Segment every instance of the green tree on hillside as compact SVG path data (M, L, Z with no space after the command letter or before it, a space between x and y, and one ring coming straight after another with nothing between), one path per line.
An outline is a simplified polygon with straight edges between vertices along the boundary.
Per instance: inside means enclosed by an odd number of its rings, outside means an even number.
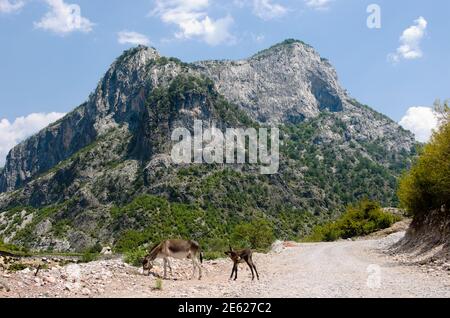
M414 215L421 215L440 208L445 205L448 209L450 205L450 109L447 101L443 104L437 102L435 106L436 111L439 115L441 123L440 128L434 133L430 142L425 145L419 158L412 168L411 171L404 175L400 183L398 195L402 206L408 210L408 212Z
M273 231L273 225L268 221L264 219L258 218L249 223L242 223L237 225L234 230L232 234L232 242L239 247L245 247L260 250L264 250L268 249L275 239L275 235Z

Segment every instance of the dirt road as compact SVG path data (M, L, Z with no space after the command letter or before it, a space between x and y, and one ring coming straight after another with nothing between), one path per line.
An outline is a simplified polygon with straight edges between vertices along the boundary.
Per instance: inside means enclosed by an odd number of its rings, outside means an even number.
M438 271L434 272L415 266L407 266L398 264L390 257L380 252L394 241L399 238L399 234L380 240L376 240L310 244L302 244L283 250L280 254L262 255L257 255L256 260L262 274L261 282L249 283L251 275L248 271L241 273L240 282L226 282L229 272L220 270L209 274L207 280L201 284L189 282L168 282L165 296L177 296L181 293L187 296L206 297L216 296L233 297L307 297L311 298L326 297L450 297L450 272ZM203 283L210 285L207 289Z
M382 239L310 244L294 244L267 255L258 254L254 257L261 276L261 281L251 282L251 273L242 265L240 270L238 282L228 281L232 263L226 260L210 261L204 264L204 277L202 281L188 279L191 273L190 262L173 262L174 272L173 279L164 281L162 290L155 290L156 278L142 276L139 270L123 264L121 260L102 261L45 271L37 278L27 271L4 276L12 291L0 290L0 297L168 297L228 297L232 298L247 297L312 297L450 297L450 271L432 269L425 267L403 265L382 252L402 236L401 232Z

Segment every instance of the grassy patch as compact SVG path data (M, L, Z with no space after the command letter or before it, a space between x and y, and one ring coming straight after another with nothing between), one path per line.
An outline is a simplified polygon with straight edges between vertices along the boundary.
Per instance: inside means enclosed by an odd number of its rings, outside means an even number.
M159 279L156 279L155 283L155 287L153 289L157 291L162 291L163 289L163 280L161 278L157 278Z
M4 243L2 239L0 237L0 251L8 253L19 256L26 256L30 255L30 251L27 249L26 248L17 246L12 244L8 244Z
M99 254L97 253L93 253L89 251L86 251L82 256L80 261L82 262L80 263L89 263L97 260L99 256Z
M21 271L27 268L28 266L24 264L20 263L15 263L13 264L8 267L8 271L12 272L16 272Z

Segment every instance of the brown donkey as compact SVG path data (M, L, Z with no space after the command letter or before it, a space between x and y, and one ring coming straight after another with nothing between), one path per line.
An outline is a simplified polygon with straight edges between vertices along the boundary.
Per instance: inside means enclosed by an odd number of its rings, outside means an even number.
M153 261L158 258L162 258L164 262L164 278L167 279L167 264L172 275L172 269L170 264L169 257L177 259L191 259L193 264L193 272L192 277L194 279L196 267L199 271L199 281L202 277L202 271L200 263L203 263L203 254L198 243L194 241L176 240L170 240L162 242L150 250L149 254L144 258L143 263L143 268L144 272L147 271L150 276L150 271L153 267Z
M232 272L230 277L230 281L233 277L233 273L235 276L234 280L237 280L238 268L238 264L246 262L249 267L250 267L252 275L252 280L256 279L255 278L255 272L258 280L259 280L259 275L255 265L252 259L253 252L249 249L240 250L238 251L234 251L230 245L230 251L224 253L230 257L234 264Z

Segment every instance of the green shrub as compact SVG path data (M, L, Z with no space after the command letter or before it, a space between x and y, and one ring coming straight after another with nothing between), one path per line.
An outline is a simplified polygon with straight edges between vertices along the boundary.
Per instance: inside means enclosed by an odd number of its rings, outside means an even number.
M148 252L145 248L140 248L135 250L126 252L124 255L124 261L128 264L133 266L138 267L142 266L142 262L144 258L147 254Z
M88 249L88 252L93 254L97 254L101 253L101 252L103 249L102 245L101 245L98 241L95 245Z
M275 240L273 225L268 221L264 219L256 219L249 223L242 223L236 226L231 236L232 245L240 247L245 247L258 250L267 250Z
M97 260L99 255L98 253L93 253L89 251L86 251L82 256L80 261L82 262L80 263L89 263Z
M146 242L146 238L144 234L144 233L134 230L128 230L123 233L117 242L115 246L115 250L120 253L122 253L135 250L139 248L140 246Z
M381 208L379 204L368 200L365 200L353 206L349 206L344 214L337 220L333 222L318 226L314 228L311 235L304 240L306 241L313 242L320 241L324 241L328 242L335 241L341 238L346 239L360 236L364 236L383 229L388 228L393 224L401 219L400 217L384 212Z
M163 290L163 280L160 278L158 278L157 280L156 278L154 290L161 291Z
M203 256L204 260L213 260L218 259L226 257L225 256L224 252L228 250L229 248L227 249L226 247L226 249L210 251L208 251L210 250L203 252Z
M10 265L8 269L10 272L14 272L21 271L27 268L28 267L24 264L20 263L15 263L11 265Z

